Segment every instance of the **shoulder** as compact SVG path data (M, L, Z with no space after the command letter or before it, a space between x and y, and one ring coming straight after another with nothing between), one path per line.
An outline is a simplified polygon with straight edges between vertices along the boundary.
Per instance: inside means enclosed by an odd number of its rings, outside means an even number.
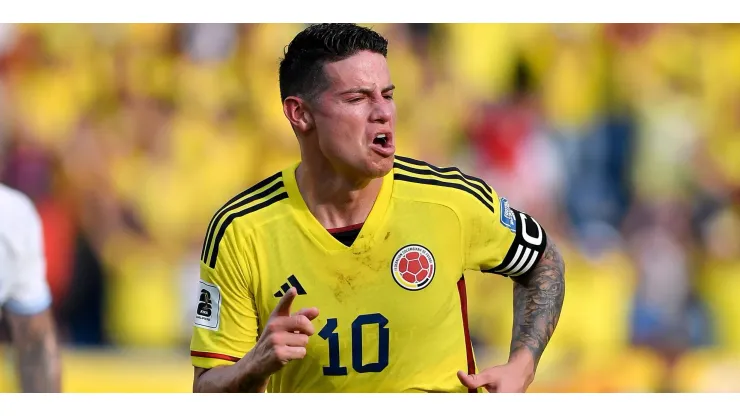
M37 218L37 212L33 203L29 197L23 193L6 185L0 183L0 203L3 207L3 216L10 216L15 219L33 220Z
M265 222L278 217L282 212L281 207L283 201L287 200L288 194L283 179L284 172L281 171L263 179L234 196L224 203L212 216L206 231L201 258L204 262L208 263L210 258L215 258L212 253L216 250L221 241L227 233L247 234Z
M41 228L41 223L38 212L30 198L23 193L19 191L0 183L0 204L3 208L3 214L0 218L0 235L15 244L30 244L34 243L34 236L40 232Z
M422 160L418 160L403 156L396 156L393 174L394 180L398 185L396 195L403 198L429 202L447 206L456 211L467 211L472 207L482 208L492 213L496 212L497 198L495 190L484 180L469 174L454 166L437 166Z
M274 209L280 206L280 202L288 198L288 194L283 179L283 172L278 172L268 177L263 179L234 196L224 203L213 215L211 219L212 223L216 222L230 224L236 220L245 217L253 217L257 214L262 215L268 215L276 213Z

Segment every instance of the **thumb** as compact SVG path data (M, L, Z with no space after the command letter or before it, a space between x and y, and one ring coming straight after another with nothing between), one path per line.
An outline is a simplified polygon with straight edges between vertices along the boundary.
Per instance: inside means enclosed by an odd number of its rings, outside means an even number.
M290 309L293 301L297 295L297 291L295 288L291 287L280 299L278 303L272 313L270 318L281 316L290 316Z
M474 374L470 375L462 371L458 371L457 375L460 381L463 385L469 389L476 389L487 384L486 376L479 374Z

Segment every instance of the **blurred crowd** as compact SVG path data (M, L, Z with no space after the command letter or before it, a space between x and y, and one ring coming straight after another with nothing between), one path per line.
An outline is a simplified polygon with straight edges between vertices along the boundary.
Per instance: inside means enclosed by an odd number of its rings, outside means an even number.
M707 385L696 386L699 362L726 368L724 358L740 356L740 211L740 25L616 24L372 24L389 39L389 63L396 90L398 152L440 165L455 165L485 179L515 207L537 217L565 254L567 293L560 324L542 363L541 379L560 381L561 388L575 390L619 390L619 377L604 372L618 368L622 378L644 380L646 390L735 389L726 379L740 380L740 372L708 379ZM27 193L37 205L44 225L49 279L63 342L70 346L188 348L201 245L210 216L227 198L299 158L297 143L282 113L276 69L284 47L303 24L55 25L0 25L0 181ZM511 334L511 281L473 272L468 279L472 331L482 366L505 359ZM565 384L565 375L575 372L585 376Z

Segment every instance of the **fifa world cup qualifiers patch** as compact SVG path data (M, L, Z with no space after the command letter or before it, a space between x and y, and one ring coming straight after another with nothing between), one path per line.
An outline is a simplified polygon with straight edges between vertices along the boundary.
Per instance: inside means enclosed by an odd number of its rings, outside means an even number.
M219 326L221 299L220 289L215 285L200 280L200 292L194 320L194 326L210 330L217 330Z
M503 225L508 228L511 232L516 233L516 218L514 213L511 208L507 199L501 196L500 201L500 220Z

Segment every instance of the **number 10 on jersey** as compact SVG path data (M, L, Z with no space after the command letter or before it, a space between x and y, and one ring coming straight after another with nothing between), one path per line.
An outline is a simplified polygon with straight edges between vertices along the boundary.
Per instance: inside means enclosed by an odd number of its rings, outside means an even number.
M353 370L358 373L375 373L383 371L388 366L389 348L389 330L386 326L389 322L381 313L359 315L351 324L351 357ZM329 365L323 367L324 376L344 376L348 374L347 368L341 365L339 334L335 332L340 324L336 318L329 318L323 328L319 331L318 335L328 342L329 352ZM378 345L373 347L378 348L378 362L363 363L363 347L368 348L372 346L363 346L363 331L374 329L364 327L377 324L378 336Z

